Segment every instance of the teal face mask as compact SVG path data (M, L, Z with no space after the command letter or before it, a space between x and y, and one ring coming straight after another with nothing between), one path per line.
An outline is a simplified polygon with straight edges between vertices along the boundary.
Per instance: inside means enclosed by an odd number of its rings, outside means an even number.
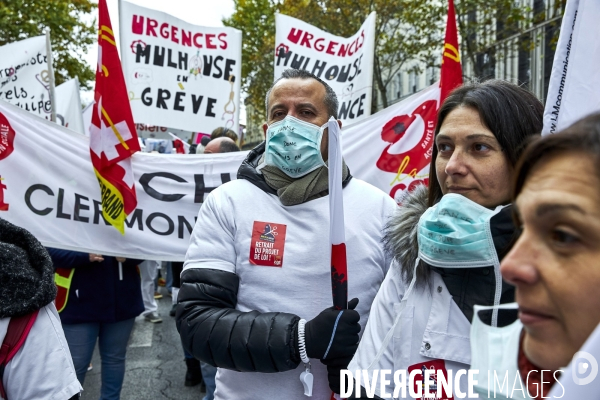
M501 210L502 206L497 207L496 210L490 210L459 194L448 194L443 196L440 202L426 211L420 219L418 226L418 239L420 259L435 267L461 267L481 267L499 264L490 229L490 219Z
M321 154L320 147L324 129L328 126L326 122L322 127L300 120L292 116L287 116L286 118L270 125L267 130L266 137L265 155L264 164L275 166L292 178L299 178L309 173L322 166L326 166Z
M418 236L419 258L431 266L446 268L470 268L494 266L496 287L494 301L494 305L499 305L502 286L502 278L499 270L500 262L494 244L490 228L490 221L492 217L502 210L503 206L499 206L494 210L488 209L476 203L461 195L451 193L443 196L439 203L427 210L421 217L418 224ZM497 310L493 310L492 325L497 326Z

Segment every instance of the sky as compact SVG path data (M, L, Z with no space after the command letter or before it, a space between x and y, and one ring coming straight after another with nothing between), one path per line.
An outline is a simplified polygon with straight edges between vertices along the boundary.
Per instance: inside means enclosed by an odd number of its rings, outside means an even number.
M222 27L223 25L221 21L224 17L228 17L234 13L234 0L130 0L128 1L140 6L165 12L185 21L196 25L212 27ZM108 7L114 34L119 44L119 19L118 0L107 0ZM94 71L96 70L97 56L97 44L93 44L88 50L85 59ZM82 102L86 104L90 103L93 99L93 90L89 91L81 92ZM245 121L245 109L241 103L240 116L240 121Z

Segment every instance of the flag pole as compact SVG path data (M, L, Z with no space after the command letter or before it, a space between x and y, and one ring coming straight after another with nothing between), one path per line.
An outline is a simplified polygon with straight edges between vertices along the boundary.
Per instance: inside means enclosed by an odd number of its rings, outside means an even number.
M345 230L342 186L343 174L343 168L341 148L341 134L338 122L335 118L331 117L328 122L328 170L330 225L331 267L332 298L335 309L342 310L348 308L348 277L347 262L345 240ZM340 396L332 392L330 400L339 400Z
M51 114L51 121L56 123L56 118L55 87L55 83L53 67L53 60L51 44L50 37L50 29L51 28L47 27L45 32L46 38L46 44L47 58L49 78L49 88L51 105L52 109Z
M347 309L348 295L348 276L346 255L344 213L342 187L342 162L340 130L337 120L331 117L328 122L328 169L330 224L331 262L331 270L332 292L333 304L336 309Z

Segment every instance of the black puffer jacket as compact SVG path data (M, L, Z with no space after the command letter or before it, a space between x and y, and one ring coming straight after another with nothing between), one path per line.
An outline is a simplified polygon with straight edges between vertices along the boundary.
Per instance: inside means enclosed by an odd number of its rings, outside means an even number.
M236 310L239 278L236 274L214 269L201 269L193 268L182 271L181 280L181 287L178 295L177 324L184 348L201 360L214 366L245 372L275 373L295 369L300 362L297 340L297 327L300 317L292 314L273 312L261 313L257 311L243 312ZM263 143L251 151L238 170L238 178L247 180L265 192L277 196L276 191L267 185L262 175L255 170L265 147ZM347 185L351 178L350 174L343 184Z

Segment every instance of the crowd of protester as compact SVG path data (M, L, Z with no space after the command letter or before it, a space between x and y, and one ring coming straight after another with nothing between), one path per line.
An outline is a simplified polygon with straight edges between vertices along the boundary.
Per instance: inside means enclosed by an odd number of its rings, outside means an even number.
M327 120L337 117L338 99L328 84L307 71L286 70L266 94L265 141L251 151L238 170L238 178L211 191L200 209L184 262L168 262L166 285L173 301L169 317L175 317L187 372L181 383L187 386L204 385L205 399L304 399L309 392L316 399L327 399L349 386L355 387L349 399L387 398L395 389L393 380L375 387L375 394L366 396L366 382L348 382L344 371L434 371L437 376L471 368L480 374L475 389L479 398L494 398L487 372L511 373L525 389L521 398L545 398L560 385L561 373L600 324L600 267L600 114L588 116L561 132L541 138L543 105L530 91L499 79L463 85L452 92L438 110L428 187L420 185L405 196L399 206L384 192L354 177L348 165L342 164L343 192L350 300L346 309L331 307ZM78 399L97 342L101 360L101 399L119 399L124 380L127 345L137 315L143 315L146 323L162 323L156 303L159 262L112 257L43 247L29 232L0 219L0 340L10 340L0 353L0 397L7 399ZM234 132L222 127L189 150L194 154L239 151ZM470 392L466 373L443 398L460 398ZM258 246L277 250L274 264L251 257ZM7 335L9 323L23 327L27 341Z

